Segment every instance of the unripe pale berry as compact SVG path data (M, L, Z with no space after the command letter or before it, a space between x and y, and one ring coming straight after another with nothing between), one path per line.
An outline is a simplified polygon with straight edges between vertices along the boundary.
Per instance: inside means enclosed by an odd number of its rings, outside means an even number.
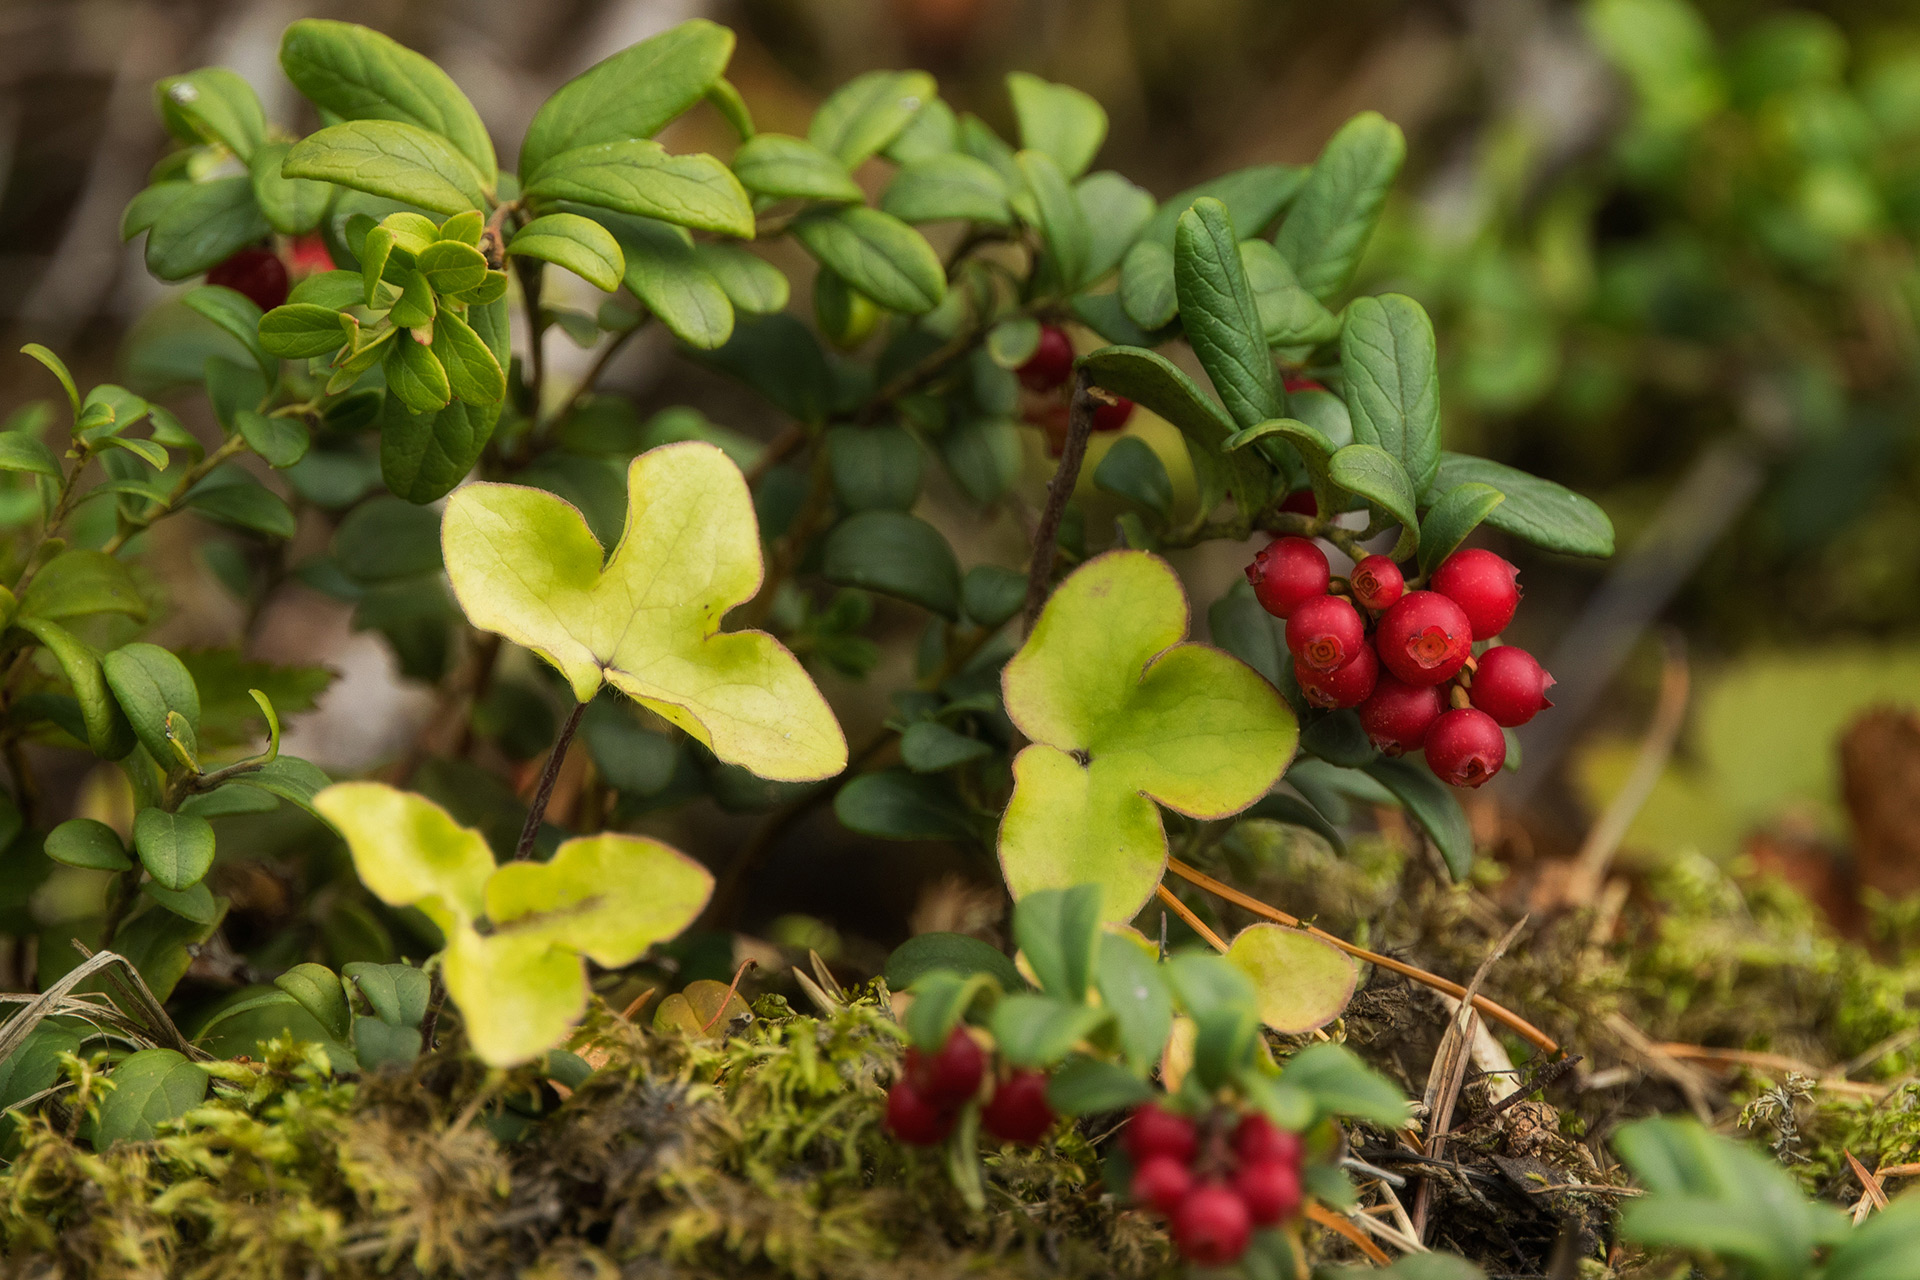
M1271 1226L1293 1216L1300 1206L1302 1193L1299 1173L1295 1165L1277 1160L1260 1160L1241 1164L1235 1173L1234 1188L1245 1205L1251 1221L1257 1226Z
M1209 1181L1199 1184L1191 1190L1172 1214L1170 1226L1172 1238L1184 1257L1203 1266L1225 1266L1239 1259L1247 1248L1252 1225L1247 1205L1235 1191L1222 1183Z
M1065 331L1057 326L1047 325L1041 328L1039 341L1032 355L1016 371L1019 380L1030 390L1041 392L1052 390L1066 383L1071 376L1075 356L1071 341Z
M1452 678L1464 664L1471 651L1471 624L1457 603L1434 591L1413 591L1404 596L1380 618L1374 637L1380 659L1392 674L1410 685L1438 685Z
M1134 411L1134 402L1123 397L1116 397L1113 403L1097 401L1093 412L1092 431L1097 432L1112 432L1122 430L1126 425Z
M1288 536L1276 539L1256 555L1246 569L1246 575L1260 604L1273 616L1286 618L1303 602L1326 595L1331 572L1326 556L1314 542L1304 537Z
M1287 617L1285 636L1289 650L1298 661L1317 670L1332 672L1354 660L1366 641L1364 623L1356 609L1342 597L1321 596L1301 603Z
M1485 712L1472 708L1456 708L1443 713L1429 728L1424 749L1429 768L1442 780L1458 787L1478 787L1499 772L1505 762L1506 742L1500 726Z
M977 1093L986 1065L986 1056L979 1044L963 1028L955 1026L941 1049L935 1054L923 1054L916 1045L908 1049L905 1058L905 1076L919 1094L937 1108L955 1108L969 1100Z
M1471 625L1473 639L1485 641L1501 633L1512 619L1520 598L1517 582L1518 568L1492 552L1482 549L1468 549L1449 556L1434 572L1431 584L1433 590L1453 600L1465 613Z
M1401 570L1393 560L1383 555L1369 555L1359 561L1349 577L1356 602L1370 610L1381 611L1389 608L1400 600L1405 592L1405 580Z
M1187 1166L1171 1156L1156 1155L1141 1162L1134 1171L1131 1190L1134 1200L1166 1214L1174 1212L1192 1188L1193 1178Z
M1357 707L1357 713L1363 727L1376 748L1389 755L1397 756L1422 747L1432 725L1445 708L1439 687L1431 685L1410 685L1389 673L1382 673L1378 679L1371 695Z
M243 248L206 272L207 284L228 287L247 297L265 312L285 303L289 292L288 272L285 265L276 254L261 248Z
M1121 1137L1122 1147L1133 1160L1142 1164L1154 1156L1165 1156L1184 1164L1192 1158L1197 1148L1197 1136L1194 1124L1190 1119L1149 1102L1141 1105L1133 1113Z
M1357 706L1372 693L1379 675L1379 663L1371 646L1362 643L1348 662L1332 671L1317 671L1299 658L1295 660L1294 669L1296 680L1309 702L1323 708L1343 708Z
M956 1111L937 1107L922 1096L909 1081L903 1079L892 1086L887 1097L886 1118L888 1128L898 1140L911 1145L922 1146L935 1145L944 1140L952 1130L957 1115Z
M982 1127L995 1136L1014 1143L1030 1144L1037 1143L1056 1119L1046 1097L1047 1077L1038 1071L1016 1068L1006 1080L1000 1083L981 1113Z
M1275 1125L1265 1113L1248 1112L1236 1126L1232 1139L1235 1154L1241 1162L1277 1161L1285 1164L1298 1165L1301 1155L1301 1144L1298 1135Z
M1478 660L1470 691L1472 705L1488 714L1501 726L1517 727L1528 723L1539 711L1552 705L1544 693L1556 682L1528 652L1515 646L1503 645L1488 649Z

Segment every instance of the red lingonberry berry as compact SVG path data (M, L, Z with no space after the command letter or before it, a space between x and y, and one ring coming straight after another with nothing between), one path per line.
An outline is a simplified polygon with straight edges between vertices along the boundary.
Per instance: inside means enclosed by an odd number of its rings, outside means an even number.
M1063 455L1069 427L1069 408L1064 402L1049 401L1029 408L1024 415L1027 421L1041 428L1047 439L1049 456L1057 459Z
M1052 390L1066 383L1071 376L1075 353L1070 339L1064 330L1057 326L1047 325L1041 328L1039 340L1033 353L1016 371L1018 378L1030 390L1041 392Z
M1236 1127L1232 1139L1235 1154L1241 1162L1278 1161L1285 1164L1298 1165L1301 1155L1301 1144L1298 1135L1275 1125L1263 1112L1250 1112L1243 1117Z
M1374 637L1380 658L1392 674L1410 685L1439 685L1457 673L1470 654L1471 625L1458 603L1434 591L1416 591L1406 594L1380 618Z
M1130 1191L1134 1200L1167 1214L1173 1213L1190 1191L1193 1181L1192 1174L1184 1163L1170 1156L1156 1155L1141 1162L1135 1169Z
M288 247L286 261L292 275L297 278L335 269L335 264L323 237L316 232L294 237Z
M1245 1205L1251 1221L1258 1226L1270 1226L1289 1218L1298 1210L1303 1195L1297 1166L1276 1160L1260 1160L1241 1164L1235 1173L1234 1188Z
M1443 713L1429 729L1424 750L1429 768L1442 780L1458 787L1478 787L1499 772L1505 762L1506 742L1500 726L1485 712L1472 708L1456 708Z
M1552 705L1544 693L1556 682L1529 652L1516 646L1502 645L1488 649L1478 660L1470 691L1472 705L1488 714L1501 726L1517 727L1528 723L1539 711Z
M1451 599L1462 608L1470 623L1474 640L1486 640L1498 635L1512 619L1520 598L1517 582L1518 568L1494 553L1483 549L1468 549L1449 556L1434 572L1431 584L1433 590Z
M1303 602L1326 595L1331 572L1326 556L1314 542L1304 537L1288 536L1276 539L1256 555L1246 569L1246 575L1260 604L1273 616L1286 618Z
M1239 1259L1246 1249L1251 1233L1251 1221L1247 1205L1235 1191L1220 1182L1210 1181L1195 1185L1171 1215L1171 1236L1184 1257L1203 1266L1225 1266Z
M917 1046L909 1047L905 1060L905 1077L930 1104L940 1108L958 1108L977 1093L986 1065L986 1056L980 1045L963 1028L955 1026L941 1049L933 1054L922 1053Z
M1317 498L1311 488L1296 490L1288 494L1279 507L1280 512L1312 516L1318 515Z
M286 303L289 286L286 266L276 254L261 248L243 248L207 271L206 282L211 285L226 286L246 296L265 312Z
M1294 661L1295 679L1310 703L1323 708L1343 708L1357 706L1372 693L1379 675L1379 664L1372 648L1364 643L1355 651L1353 658L1331 672L1317 671L1298 658Z
M897 1139L910 1145L931 1146L943 1141L952 1130L957 1114L955 1110L938 1107L929 1101L906 1079L895 1083L888 1092L886 1112L887 1126Z
M1288 376L1283 379L1284 390L1288 393L1293 393L1303 391L1323 391L1327 388L1313 379L1296 376Z
M1036 1144L1057 1118L1046 1099L1047 1077L1039 1071L1017 1068L996 1089L981 1113L982 1125L993 1135L1007 1141L1024 1144Z
M1422 746L1433 723L1445 708L1439 688L1431 685L1410 685L1390 674L1381 674L1371 695L1357 707L1357 713L1363 727L1376 748L1389 755L1397 756Z
M1288 615L1285 636L1289 650L1298 661L1318 670L1331 672L1353 661L1366 642L1364 622L1352 604L1340 597L1322 596L1302 602Z
M1133 1160L1142 1164L1154 1156L1166 1156L1183 1164L1191 1159L1197 1148L1197 1135L1193 1122L1186 1117L1166 1110L1155 1103L1147 1102L1133 1112L1121 1138L1122 1147Z
M1382 555L1369 555L1360 560L1350 575L1350 581L1357 603L1371 610L1381 611L1389 608L1401 599L1405 591L1405 579L1398 565L1389 557Z
M1093 413L1092 430L1096 432L1112 432L1122 430L1126 425L1134 411L1134 402L1123 397L1116 397L1113 403L1097 402Z

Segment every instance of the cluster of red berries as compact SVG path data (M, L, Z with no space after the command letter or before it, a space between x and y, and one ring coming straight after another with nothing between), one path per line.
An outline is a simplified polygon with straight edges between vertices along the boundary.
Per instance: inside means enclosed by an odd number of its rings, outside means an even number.
M898 1140L916 1146L934 1146L947 1138L964 1107L979 1095L990 1068L986 1051L964 1028L955 1027L938 1053L925 1054L917 1046L907 1049L903 1074L889 1091L886 1111L888 1127ZM1057 1119L1046 1097L1048 1078L1039 1071L1014 1067L994 1075L992 1091L980 1114L981 1124L994 1137L1021 1144L1036 1144Z
M1505 727L1521 726L1551 704L1544 694L1555 681L1525 649L1499 644L1474 657L1472 643L1493 639L1508 625L1519 603L1518 568L1488 550L1457 551L1438 566L1427 589L1409 591L1400 567L1389 557L1375 554L1360 559L1344 583L1332 579L1326 555L1312 539L1285 535L1257 554L1245 571L1263 608L1286 621L1285 635L1299 685L1310 702L1325 708L1355 708L1370 739L1390 756L1422 748L1435 775L1454 786L1477 787L1499 772L1506 760Z
M1184 1258L1206 1266L1227 1266L1244 1253L1254 1228L1274 1226L1296 1215L1302 1202L1300 1139L1257 1112L1241 1114L1222 1107L1199 1122L1149 1102L1134 1111L1121 1140L1134 1165L1131 1193L1135 1200L1168 1216L1172 1239Z
M1058 457L1063 453L1067 436L1070 401L1064 391L1072 376L1075 354L1069 335L1058 326L1046 325L1041 328L1039 342L1030 358L1015 371L1020 382L1032 395L1025 410L1026 420L1041 427L1047 433L1051 456ZM1111 403L1103 401L1096 404L1092 426L1094 432L1117 432L1125 427L1134 409L1133 401L1116 397Z
M247 297L265 312L286 303L291 278L302 278L316 272L333 270L334 265L322 239L317 235L302 235L289 242L285 257L265 247L250 247L239 250L209 270L206 277L207 284L229 287Z

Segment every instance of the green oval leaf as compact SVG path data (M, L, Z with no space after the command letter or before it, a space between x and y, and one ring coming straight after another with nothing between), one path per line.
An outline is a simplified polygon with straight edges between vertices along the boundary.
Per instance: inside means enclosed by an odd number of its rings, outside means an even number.
M172 770L179 760L169 735L170 728L190 754L196 754L201 707L197 685L184 663L163 647L145 642L134 642L108 653L101 662L105 678L143 746L163 769Z
M87 549L74 549L63 552L41 567L30 580L20 600L18 617L59 621L100 613L122 614L144 621L148 608L125 564L105 552Z
M443 311L434 322L432 354L444 371L451 396L475 406L497 406L504 400L507 388L506 373L486 343L457 312Z
M1398 460L1383 450L1366 444L1352 444L1335 452L1327 464L1329 481L1340 488L1365 498L1398 521L1404 529L1403 542L1409 537L1417 545L1420 529L1416 509L1414 486Z
M1129 318L1146 330L1156 330L1170 323L1178 313L1179 306L1175 281L1173 251L1157 240L1142 239L1129 250L1122 262L1119 292L1121 303Z
M1358 298L1348 307L1341 342L1342 367L1355 442L1380 448L1400 462L1417 492L1424 492L1434 481L1440 457L1440 414L1435 340L1431 322L1421 305L1402 294Z
M1022 147L1050 155L1067 178L1074 178L1086 171L1107 135L1108 122L1106 112L1099 102L1082 91L1023 72L1011 72L1005 80L1014 108Z
M469 162L444 138L413 125L387 120L355 120L318 131L292 146L282 166L282 176L330 182L435 212L453 214L485 207L487 200L480 177Z
M250 180L257 205L274 230L285 235L302 235L314 231L319 225L333 194L332 188L326 183L283 177L281 170L292 144L284 142L267 142L256 148L249 166Z
M562 153L545 162L527 186L526 197L540 202L566 200L748 239L754 234L753 210L746 193L733 173L717 160L708 155L673 155L652 141L631 139L582 147Z
M775 198L796 198L837 203L862 203L865 195L838 159L805 140L781 134L760 133L742 145L735 156L731 167L743 186L758 195Z
M157 1126L185 1114L204 1100L211 1082L208 1073L175 1050L155 1048L138 1051L123 1059L110 1073L114 1088L103 1094L95 1120L86 1125L93 1146L100 1151L120 1141L149 1141L156 1136Z
M1176 229L1174 276L1184 331L1230 414L1244 427L1283 415L1278 377L1266 344L1261 318L1239 254L1239 240L1222 202L1204 197L1182 215Z
M916 935L894 950L887 959L884 973L888 986L895 991L905 991L929 972L944 971L967 977L977 973L991 976L1006 991L1022 991L1028 986L1012 960L990 944L972 936L946 932L931 932Z
M837 159L850 170L891 143L926 105L935 100L936 88L933 77L922 71L873 71L854 78L831 94L815 113L808 132L809 142Z
M1349 120L1328 142L1301 189L1273 242L1294 268L1301 283L1318 299L1325 300L1347 285L1369 238L1405 155L1405 141L1400 129L1375 112L1363 112Z
M1032 200L1032 216L1046 248L1048 260L1060 291L1072 291L1086 282L1092 251L1092 233L1082 208L1059 165L1046 152L1022 151L1014 159Z
M681 227L650 219L609 216L609 223L623 253L627 287L678 337L696 349L713 350L725 345L733 332L736 317L726 290L702 265L690 235Z
M903 769L890 769L858 775L839 790L834 799L834 815L848 830L882 839L971 841L979 837L979 823L956 795L949 781L936 775L918 775Z
M721 243L700 243L694 247L695 262L719 283L736 311L754 315L770 315L784 311L789 301L790 287L786 276L778 267L740 246Z
M161 212L148 230L145 259L148 268L159 280L176 281L203 273L245 247L260 241L271 229L255 200L250 178L232 177L191 184Z
M156 808L145 808L136 815L134 826L134 844L143 866L162 887L178 892L198 884L212 865L215 851L215 839L212 827L204 818L185 814L169 813Z
M1428 512L1421 526L1420 553L1421 574L1431 575L1435 568L1458 548L1468 535L1505 500L1501 492L1489 485L1469 481L1444 491Z
M806 216L793 225L793 233L810 254L880 306L907 314L920 314L931 310L946 297L945 269L931 247L917 231L895 217L866 207L853 207Z
M345 344L352 335L338 309L309 303L289 303L266 313L259 322L258 335L260 345L274 356L290 359L306 359L330 356Z
M154 88L164 120L177 132L184 132L188 141L217 143L226 147L246 164L266 139L267 124L258 96L244 78L227 68L212 67L161 79Z
M821 573L828 581L838 585L864 588L904 599L950 619L959 617L960 570L952 550L943 535L929 524L903 512L891 510L871 510L855 514L836 526L825 543Z
M61 823L47 834L44 848L48 857L65 865L88 869L112 871L125 871L133 865L118 834L104 823L92 819L76 818Z
M1426 492L1430 495L1444 493L1466 483L1481 483L1500 491L1506 499L1486 515L1486 523L1544 548L1568 554L1599 557L1611 556L1614 549L1614 531L1608 516L1590 500L1562 486L1493 461L1452 453L1442 453L1434 482Z
M886 188L879 206L884 212L911 224L950 220L976 221L1002 227L1013 221L1005 182L991 166L964 153L950 152L921 159L902 167Z
M603 291L612 292L619 288L626 267L619 244L607 229L590 219L569 212L543 215L520 228L508 246L508 253L541 259L571 271Z
M67 679L80 708L87 747L102 759L120 760L133 750L137 740L118 702L108 688L98 653L52 621L22 617L16 624L40 641L55 658Z

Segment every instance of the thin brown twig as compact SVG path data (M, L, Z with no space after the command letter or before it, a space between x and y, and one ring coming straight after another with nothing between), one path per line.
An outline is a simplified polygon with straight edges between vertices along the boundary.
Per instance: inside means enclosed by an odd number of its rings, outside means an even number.
M1156 887L1156 895L1179 916L1184 922L1218 951L1224 953L1228 950L1227 944L1163 884Z
M1312 1221L1345 1237L1365 1254L1371 1261L1381 1266L1391 1265L1393 1259L1350 1221L1315 1201L1310 1201L1306 1207L1305 1214Z
M1412 965L1360 947L1246 894L1175 859L1169 859L1169 871L1249 911L1280 924L1301 929L1355 957L1461 999L1467 997L1466 989L1459 984ZM1501 1023L1544 1052L1557 1055L1563 1051L1555 1040L1523 1018L1484 996L1475 994L1470 1002L1480 1013Z
M542 773L516 847L515 860L525 860L531 857L541 823L551 798L558 775L587 704L579 701L574 707L563 724Z
M1076 374L1069 410L1067 437L1060 462L1048 486L1048 496L1035 535L1023 616L1023 634L1031 633L1046 599L1055 559L1058 530L1068 501L1076 485L1091 433L1096 404L1087 372L1080 370Z
M701 1025L700 1029L703 1034L714 1026L725 1012L727 1006L736 995L740 984L748 970L757 966L757 960L749 956L737 967L725 996L719 1003L713 1015Z

